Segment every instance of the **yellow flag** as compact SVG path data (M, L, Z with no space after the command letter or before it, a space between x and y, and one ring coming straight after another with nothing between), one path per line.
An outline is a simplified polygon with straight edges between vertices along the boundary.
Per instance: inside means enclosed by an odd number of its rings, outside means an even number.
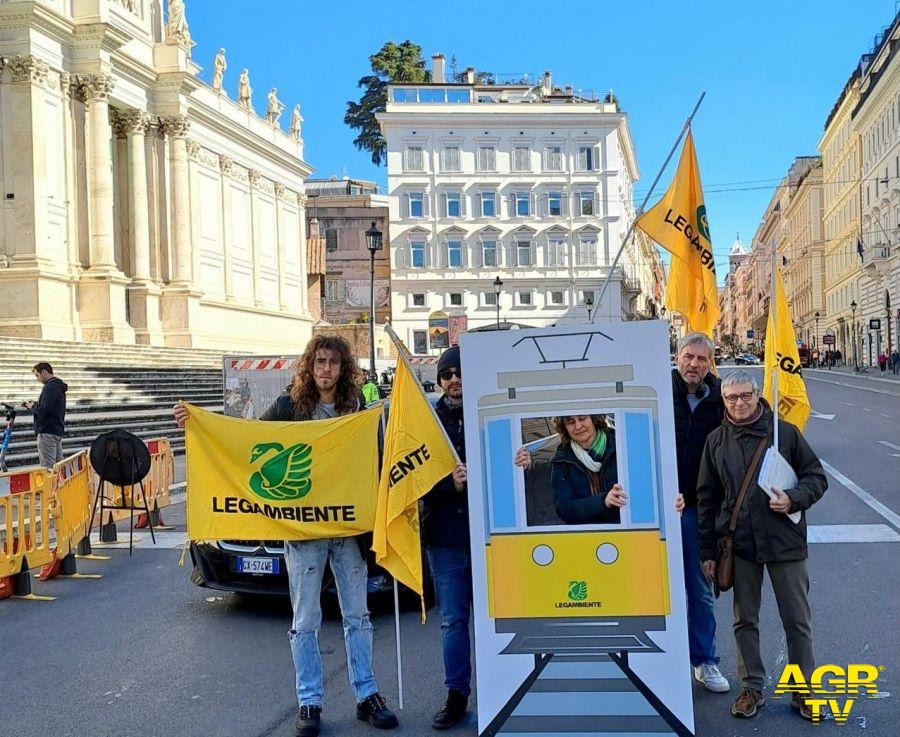
M791 423L802 431L809 416L811 409L802 375L798 349L789 309L785 295L780 271L775 269L774 287L775 293L772 297L766 332L764 364L765 370L763 396L773 407L773 373L777 367L778 377L778 414L780 418Z
M390 572L396 579L422 595L423 581L418 502L436 483L450 474L457 464L453 450L448 444L436 417L404 361L399 360L390 400L389 417L385 435L381 477L379 486L372 548L376 556L376 562Z
M667 309L681 313L685 318L688 328L711 335L720 315L715 268L700 175L693 144L692 132L688 131L674 180L661 200L638 219L635 225L672 254L665 303Z
M377 437L381 412L380 407L333 419L299 422L267 422L226 417L188 405L189 418L186 425L187 529L189 539L237 539L296 540L350 536L374 529L378 458Z

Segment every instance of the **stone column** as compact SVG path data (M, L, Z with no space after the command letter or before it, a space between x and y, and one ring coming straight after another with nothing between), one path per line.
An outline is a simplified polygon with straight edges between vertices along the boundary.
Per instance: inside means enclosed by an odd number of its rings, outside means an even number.
M285 281L286 271L285 253L286 245L285 241L284 214L283 204L287 196L284 186L277 182L274 185L276 208L276 256L278 267L278 302L280 310L284 313L288 310L287 299L287 286Z
M298 192L297 197L298 225L298 242L296 246L299 250L299 262L301 297L300 307L302 312L308 315L310 310L309 302L308 281L308 248L307 237L306 206L307 200L306 195Z
M260 245L258 192L261 175L259 171L250 168L248 172L250 187L251 221L251 247L254 303L258 308L264 305L262 292L259 247Z
M231 190L229 182L233 166L233 161L229 156L219 154L219 161L221 176L221 193L222 201L221 205L225 284L225 298L227 302L233 299L233 281L231 251L232 247L231 198Z
M187 148L187 138L190 122L185 115L167 116L162 119L165 132L169 137L171 154L171 205L172 271L171 284L190 286L193 282L190 225L190 204L189 163Z

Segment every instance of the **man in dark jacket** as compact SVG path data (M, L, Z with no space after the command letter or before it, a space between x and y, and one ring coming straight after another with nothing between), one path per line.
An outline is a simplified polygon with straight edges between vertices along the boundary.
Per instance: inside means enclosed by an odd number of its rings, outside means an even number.
M53 374L52 366L46 362L40 362L33 367L32 372L38 381L44 386L37 402L24 402L23 406L32 411L34 416L34 430L37 437L37 446L40 465L51 469L55 463L63 460L62 441L65 428L66 397L67 385Z
M437 605L441 616L442 641L447 699L433 717L432 726L436 729L447 729L458 723L465 714L471 687L471 662L469 624L472 601L472 581L467 498L461 373L459 348L454 346L443 352L438 361L437 376L443 394L435 405L436 413L457 453L463 462L422 498L421 532L433 578Z
M679 341L676 366L672 371L673 394L679 499L676 507L681 513L682 546L686 596L690 660L694 678L710 691L721 693L729 691L731 685L718 669L719 658L716 653L716 637L715 600L711 584L702 569L698 549L697 498L696 489L701 457L707 436L721 424L724 413L719 379L710 372L716 346L704 333L694 332L686 335Z
M772 499L752 480L740 509L733 541L734 563L734 632L743 689L730 710L735 717L750 718L765 704L762 689L766 677L759 646L759 612L764 568L768 573L786 636L789 663L798 665L809 682L814 666L806 559L808 555L805 513L797 525L786 516L797 511L804 512L822 497L828 484L820 462L797 428L780 420L778 451L798 476L793 489L774 489ZM712 579L715 574L716 540L726 535L742 481L761 440L770 441L774 417L767 403L760 399L757 382L744 370L729 373L722 382L722 395L726 410L725 423L709 435L701 462L698 487L700 554L706 574ZM803 718L812 719L812 709L798 693L791 702ZM759 469L753 469L755 482Z

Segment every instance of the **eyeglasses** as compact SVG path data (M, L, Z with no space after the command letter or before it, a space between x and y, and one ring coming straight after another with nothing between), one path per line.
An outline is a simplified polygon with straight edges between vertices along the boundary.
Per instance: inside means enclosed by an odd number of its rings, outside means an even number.
M340 366L341 362L340 359L326 358L316 358L314 361L314 367L320 369L329 366L335 367Z
M746 392L741 394L727 395L723 394L723 400L728 404L736 404L739 400L745 403L749 403L755 395L755 392Z
M444 381L449 381L455 376L461 379L461 371L458 367L445 370L441 371L438 375L439 380Z

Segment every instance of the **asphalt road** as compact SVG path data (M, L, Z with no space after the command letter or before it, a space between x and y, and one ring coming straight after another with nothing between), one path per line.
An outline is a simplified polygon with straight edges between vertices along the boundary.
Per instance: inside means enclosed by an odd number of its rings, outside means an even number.
M104 573L101 580L58 580L34 585L37 592L58 596L55 602L0 601L0 726L2 735L184 737L286 737L293 734L293 671L287 639L291 611L286 600L246 598L197 588L189 582L189 566L180 569L178 543L183 537L183 504L164 513L175 532L165 532L157 549L141 546L130 559L126 549L106 549L109 561L79 561L79 571ZM900 636L896 624L900 610L899 525L889 516L900 511L900 430L900 385L822 372L808 372L808 389L814 409L825 417L810 418L806 437L822 458L848 485L830 477L830 489L808 517L816 535L826 539L857 539L861 542L824 542L812 546L809 564L817 662L868 663L886 667L878 682L882 698L857 701L847 725L803 723L784 702L772 698L756 720L738 721L727 713L738 684L730 624L731 594L724 595L717 606L721 668L732 681L732 694L717 695L695 688L696 734L713 736L782 737L787 734L859 734L875 737L894 737L900 717ZM429 735L429 718L443 697L439 621L433 611L423 627L416 612L401 614L406 699L398 734ZM355 719L353 696L348 684L340 621L326 620L319 638L327 675L323 735L372 735L374 730ZM391 602L372 604L375 635L376 677L392 708L398 706ZM762 614L763 652L770 679L776 679L786 658L783 635L770 591L766 590ZM475 735L474 717L450 734Z

